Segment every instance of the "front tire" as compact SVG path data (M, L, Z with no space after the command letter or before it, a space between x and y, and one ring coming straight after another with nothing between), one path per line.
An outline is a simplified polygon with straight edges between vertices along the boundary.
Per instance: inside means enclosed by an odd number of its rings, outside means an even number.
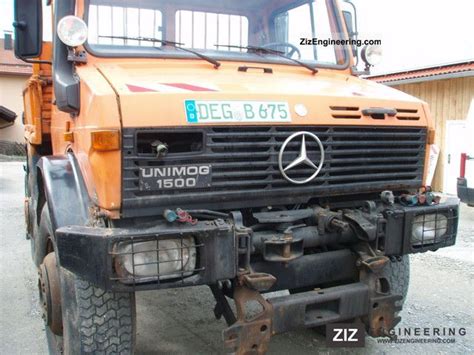
M128 293L108 292L93 285L89 282L78 278L75 274L63 269L62 274L66 289L70 291L71 298L61 300L64 308L63 315L64 336L63 340L65 349L71 349L71 354L132 354L135 343L135 328L136 318L134 293Z
M396 302L396 305L401 307L405 302L409 286L410 276L410 266L409 255L403 255L401 260L397 260L391 261L385 267L382 272L382 277L386 279L390 286L390 290L391 294L402 295L402 300Z
M134 293L109 292L95 286L56 264L56 251L52 251L44 259L40 267L44 274L52 274L56 271L59 275L60 285L54 284L47 285L46 290L60 288L60 304L55 303L57 308L43 309L47 339L50 354L133 354L135 342L136 317ZM42 212L37 238L52 242L44 244L54 245L52 229L47 205L45 205ZM57 299L57 295L45 293L40 286L40 296L42 303L51 306L51 299ZM60 307L62 326L61 332L50 320L52 314L57 314L58 307ZM40 280L39 285L55 282L52 278L46 279L40 274ZM52 264L57 270L50 269ZM54 257L54 264L50 261ZM45 273L45 268L50 271Z

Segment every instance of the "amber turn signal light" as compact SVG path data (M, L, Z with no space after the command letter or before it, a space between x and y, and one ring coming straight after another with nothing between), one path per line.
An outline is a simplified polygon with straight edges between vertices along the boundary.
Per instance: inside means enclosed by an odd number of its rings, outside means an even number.
M73 143L74 141L74 137L73 132L65 132L64 135L64 139L66 142L70 142Z
M109 151L116 150L120 149L120 135L118 130L98 130L91 132L91 141L93 149L99 151Z
M427 143L430 144L434 144L435 142L435 129L431 128L428 131Z

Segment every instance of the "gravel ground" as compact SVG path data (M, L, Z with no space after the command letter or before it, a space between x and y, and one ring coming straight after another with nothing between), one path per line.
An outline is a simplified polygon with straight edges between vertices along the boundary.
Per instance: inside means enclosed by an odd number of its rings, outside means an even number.
M376 339L366 338L366 348L353 351L342 349L335 350L326 348L324 338L313 330L302 330L272 337L269 354L343 354L347 353L366 354L474 354L473 322L474 289L473 285L474 271L474 251L473 247L474 225L474 209L463 205L461 211L461 220L457 245L440 251L411 257L411 282L405 307L401 313L402 321L398 327L411 327L466 328L466 335L454 335L455 344L380 344ZM0 354L47 354L46 341L37 300L36 272L31 261L29 242L24 238L23 199L23 168L20 162L1 162L0 167L0 346ZM204 287L186 289L146 292L137 294L138 325L137 354L223 354L221 332L226 323L214 319L212 311L214 305L210 291Z

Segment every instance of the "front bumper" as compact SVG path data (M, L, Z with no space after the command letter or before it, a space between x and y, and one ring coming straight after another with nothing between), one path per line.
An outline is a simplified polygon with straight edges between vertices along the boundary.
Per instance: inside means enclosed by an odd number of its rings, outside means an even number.
M129 291L211 284L219 280L226 280L235 277L237 264L236 249L233 226L221 220L199 222L195 225L171 225L164 223L159 223L147 228L103 228L76 226L60 227L56 232L59 261L61 266L104 289L113 290ZM124 279L117 272L115 263L116 247L120 242L139 243L145 241L155 241L185 237L193 235L198 255L196 270L188 277L189 272L182 271L180 276L171 280L160 281L158 267L155 281L137 284L139 280Z
M255 247L257 240L252 240L252 231L230 218L225 220L199 221L196 225L156 222L149 226L118 228L107 228L76 226L60 227L56 232L57 252L61 266L104 289L130 292L142 290L170 288L199 285L211 285L235 279L242 267L242 260L246 260L245 268L249 267L253 270L273 275L277 280L272 290L310 287L316 285L357 281L356 255L351 250L351 245L360 242L360 236L355 232L336 250L314 253L305 253L298 257L284 262L277 262L258 257L259 252ZM451 198L438 205L406 207L399 205L373 212L377 234L376 239L370 242L387 256L400 256L406 254L437 250L454 244L457 231L459 200ZM170 239L180 239L194 237L197 256L195 267L192 272L180 270L176 277L160 280L160 263L165 261L156 260L156 274L152 281L138 277L125 279L118 271L116 260L118 255L116 246L120 243L140 243L146 241L157 242L154 251L158 250L159 241ZM437 216L442 215L447 224L445 233L441 236L437 235L434 239L424 238L421 243L413 244L412 239L413 222L425 220L425 216ZM304 248L309 248L311 240L306 239ZM329 244L331 238L319 238ZM311 272L316 269L322 272ZM257 252L257 258L252 257Z
M457 194L460 200L465 203L471 206L474 205L474 188L469 188L468 186L467 179L463 178L458 178L457 181Z
M369 287L363 283L359 282L350 284L312 291L305 292L292 295L277 297L270 299L274 311L273 324L273 330L274 334L281 333L291 330L303 327L307 328L320 326L330 323L342 322L369 314Z

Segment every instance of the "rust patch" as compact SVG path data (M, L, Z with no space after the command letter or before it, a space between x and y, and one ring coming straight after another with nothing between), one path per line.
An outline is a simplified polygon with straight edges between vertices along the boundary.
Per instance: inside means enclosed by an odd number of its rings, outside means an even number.
M236 355L253 354L265 354L268 349L268 345L271 337L273 308L271 304L261 296L259 292L246 287L238 286L233 293L237 311L237 321L223 332L224 344L227 349ZM248 317L249 311L246 306L252 302L257 302L261 307L261 311L257 314Z

